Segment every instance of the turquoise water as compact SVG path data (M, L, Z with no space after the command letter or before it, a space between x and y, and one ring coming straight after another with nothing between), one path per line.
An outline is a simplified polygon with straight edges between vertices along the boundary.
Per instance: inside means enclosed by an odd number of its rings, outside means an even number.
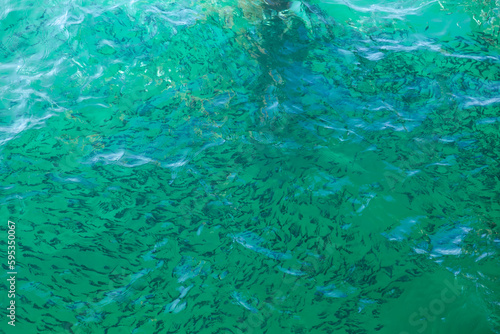
M0 209L3 255L0 333L396 333L460 333L473 334L500 333L500 222L500 94L500 4L493 1L319 1L272 8L261 1L42 1L1 1L0 6ZM15 223L16 263L15 327L9 324L7 249L9 220Z

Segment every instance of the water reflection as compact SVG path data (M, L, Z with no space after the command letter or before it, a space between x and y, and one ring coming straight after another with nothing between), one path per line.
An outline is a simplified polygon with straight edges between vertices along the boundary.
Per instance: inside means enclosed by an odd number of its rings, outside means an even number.
M233 41L251 58L258 62L259 71L256 76L246 88L253 93L252 99L258 106L262 117L267 118L271 109L275 109L284 98L285 90L283 89L287 83L285 71L300 71L300 67L307 57L308 53L308 45L311 41L308 21L306 12L307 8L298 2L262 0L256 1L241 0L234 6L227 6L220 9L218 13L225 29L234 33ZM239 66L246 66L240 62Z

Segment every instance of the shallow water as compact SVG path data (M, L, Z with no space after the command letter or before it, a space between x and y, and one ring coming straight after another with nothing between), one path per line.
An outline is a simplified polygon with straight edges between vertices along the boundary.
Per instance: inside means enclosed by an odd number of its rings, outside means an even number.
M8 325L5 315L0 325L0 333L500 333L499 265L500 171L499 161L500 17L499 4L492 1L322 1L300 4L279 13L257 3L230 1L103 1L14 1L0 1L0 167L1 173L0 217L16 222L17 262L16 328ZM10 301L4 293L0 303L4 311ZM8 278L5 254L2 281Z

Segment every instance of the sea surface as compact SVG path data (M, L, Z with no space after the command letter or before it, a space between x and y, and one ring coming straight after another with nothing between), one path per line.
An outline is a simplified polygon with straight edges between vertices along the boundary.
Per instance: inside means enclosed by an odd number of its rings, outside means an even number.
M395 1L339 0L292 2L290 7L265 5L264 1L181 1L136 0L128 1L0 0L0 187L1 257L0 333L117 334L121 333L282 334L294 333L383 334L500 334L500 1L400 0ZM15 222L16 297L15 327L8 324L7 221Z

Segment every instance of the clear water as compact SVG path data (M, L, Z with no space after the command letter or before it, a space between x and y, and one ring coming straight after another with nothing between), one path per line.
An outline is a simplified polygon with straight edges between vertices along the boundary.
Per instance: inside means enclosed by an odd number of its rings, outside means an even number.
M320 1L293 5L293 10L275 12L260 2L236 1L0 1L0 215L2 222L2 283L7 281L7 220L15 221L18 259L16 328L8 325L3 311L0 333L464 333L469 334L500 333L500 262L499 258L500 176L500 13L498 1ZM5 310L10 300L2 292L0 306Z

